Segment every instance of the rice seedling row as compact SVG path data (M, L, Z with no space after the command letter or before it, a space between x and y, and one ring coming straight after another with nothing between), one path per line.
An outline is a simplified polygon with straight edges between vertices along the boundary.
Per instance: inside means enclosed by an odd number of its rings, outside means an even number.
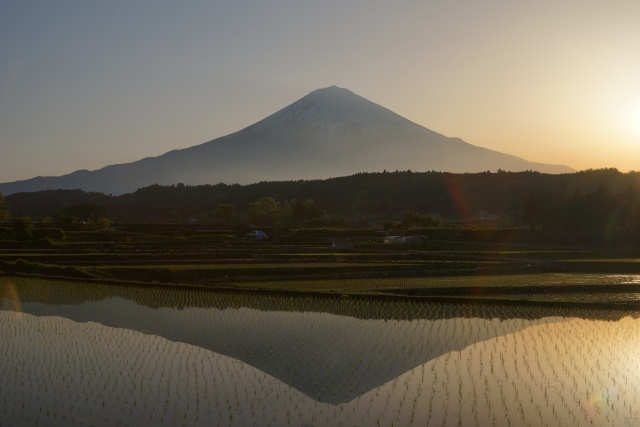
M6 339L0 340L0 382L0 420L1 424L244 425L600 425L633 425L640 410L636 397L640 391L640 325L636 312L583 312L579 311L431 304L382 300L264 296L141 288L78 286L75 297L66 294L74 283L39 283L23 278L12 283L24 309L6 311L8 300L4 297L0 323ZM59 302L43 311L43 297Z

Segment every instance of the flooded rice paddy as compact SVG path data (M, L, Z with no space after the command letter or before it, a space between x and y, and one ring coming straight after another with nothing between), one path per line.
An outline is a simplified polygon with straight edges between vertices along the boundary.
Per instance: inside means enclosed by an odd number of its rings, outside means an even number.
M0 341L0 425L286 425L301 426L440 425L449 426L524 425L537 426L576 425L616 426L640 424L640 321L635 311L479 305L461 305L364 298L321 297L132 287L21 279L0 278L1 303L0 326L3 335Z

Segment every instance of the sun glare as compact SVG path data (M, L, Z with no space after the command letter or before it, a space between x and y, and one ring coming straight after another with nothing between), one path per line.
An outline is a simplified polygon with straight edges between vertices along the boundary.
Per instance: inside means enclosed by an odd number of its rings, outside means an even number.
M626 125L627 132L629 132L636 138L640 137L640 105L636 104L636 105L629 103L623 108L625 109L618 112L623 114L619 117L626 121ZM626 110L626 113L623 112Z

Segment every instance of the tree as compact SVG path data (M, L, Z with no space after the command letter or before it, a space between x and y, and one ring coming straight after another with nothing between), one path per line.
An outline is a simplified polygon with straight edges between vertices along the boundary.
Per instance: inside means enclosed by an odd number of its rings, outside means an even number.
M98 218L102 217L106 217L107 213L106 208L103 206L92 204L76 204L74 205L68 206L61 211L60 217L66 216L73 217L80 221L96 220Z
M0 195L0 221L5 221L9 219L10 215L8 207L4 198L1 192Z
M264 197L250 204L248 211L248 221L253 224L269 226L273 226L287 220L287 209L290 215L290 208L288 202L284 207L272 197Z
M34 229L34 225L29 217L24 216L20 217L14 219L13 224L13 230L17 240L26 240L32 237L32 230Z
M620 221L623 228L628 229L635 229L640 228L640 187L631 184L622 195L623 197L623 206Z
M606 228L606 227L615 225L615 218L614 213L617 207L617 198L609 188L609 187L603 184L591 193L587 195L586 199L589 210L590 225L595 228Z
M61 213L57 215L56 216L56 221L60 223L68 225L71 224L76 224L78 221L77 217L70 215L66 215Z
M101 217L96 220L96 226L98 231L105 231L110 229L112 224L111 220L105 217Z
M323 218L325 214L323 210L317 202L313 199L306 199L305 201L301 201L297 199L293 199L290 204L291 206L291 219L294 221L309 221Z
M103 232L108 230L111 228L112 222L111 220L105 217L101 217L95 220L93 219L88 219L85 223L82 229L85 231L94 231Z
M426 228L430 228L438 226L441 224L441 221L437 218L427 214L422 214L417 212L413 210L408 210L404 212L402 223L403 228L407 229Z
M280 224L288 223L291 221L292 213L292 208L289 202L288 201L284 201L280 206L277 223Z
M231 221L235 217L236 211L235 206L231 204L219 204L215 209L214 213L215 217L219 218L227 222Z

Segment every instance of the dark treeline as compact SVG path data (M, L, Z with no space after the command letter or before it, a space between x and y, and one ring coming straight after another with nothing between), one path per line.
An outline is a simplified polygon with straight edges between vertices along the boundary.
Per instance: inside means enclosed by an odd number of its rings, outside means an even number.
M567 229L576 228L602 229L606 228L627 229L640 229L640 187L632 185L620 193L615 193L607 186L603 184L591 192L584 192L578 189L570 193L564 186L555 191L541 191L530 194L523 207L523 220L533 228L563 228Z
M361 173L346 177L308 181L264 182L250 185L224 184L191 186L180 184L169 186L152 185L122 196L114 196L75 190L52 190L30 193L19 193L4 197L13 216L26 215L40 217L59 215L74 206L85 205L97 206L115 221L172 221L193 217L202 220L219 216L222 205L238 213L246 213L251 204L264 197L271 197L283 203L313 199L319 207L331 215L340 215L348 218L372 216L384 219L399 219L408 211L437 214L444 217L462 219L475 217L480 212L512 216L516 221L542 228L564 227L569 228L594 227L598 228L613 224L611 218L618 217L614 227L639 227L640 183L640 172L621 173L615 169L586 170L571 174L553 175L534 172L491 172L468 174L456 174L436 172L399 172Z

